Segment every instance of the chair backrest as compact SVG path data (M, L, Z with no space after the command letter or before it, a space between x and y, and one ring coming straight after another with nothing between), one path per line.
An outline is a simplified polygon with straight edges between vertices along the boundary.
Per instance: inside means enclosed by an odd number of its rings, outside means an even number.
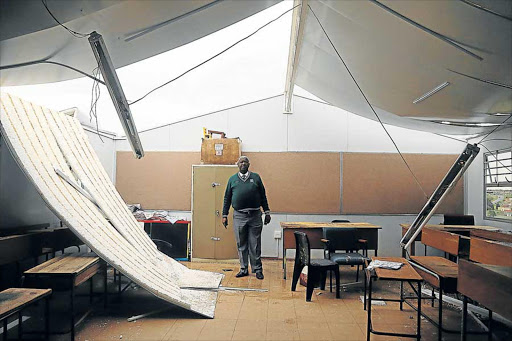
M298 231L294 232L296 244L296 260L298 257L298 259L302 265L307 266L309 265L310 261L310 246L308 237L305 233Z
M444 217L443 225L475 225L474 219L474 215L459 215L445 214Z
M333 220L330 222L335 223L350 223L350 222L349 220L345 220L341 219L342 220Z
M336 250L354 250L358 249L357 244L357 240L358 240L356 232L358 230L355 228L323 228L323 238L329 240L329 251L332 252Z

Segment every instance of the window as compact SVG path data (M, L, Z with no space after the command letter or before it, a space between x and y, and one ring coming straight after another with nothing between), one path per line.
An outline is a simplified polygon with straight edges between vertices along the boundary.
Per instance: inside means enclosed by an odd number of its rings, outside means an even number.
M512 148L484 154L484 180L485 210L485 218L489 219L512 222Z

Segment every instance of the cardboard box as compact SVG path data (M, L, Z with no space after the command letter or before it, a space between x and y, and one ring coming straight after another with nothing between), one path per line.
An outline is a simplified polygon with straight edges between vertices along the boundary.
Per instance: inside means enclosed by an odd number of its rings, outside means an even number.
M236 138L232 139L228 138L214 139L204 139L203 137L201 148L201 164L217 164L232 165L236 163L238 159L241 155L241 143L240 139Z

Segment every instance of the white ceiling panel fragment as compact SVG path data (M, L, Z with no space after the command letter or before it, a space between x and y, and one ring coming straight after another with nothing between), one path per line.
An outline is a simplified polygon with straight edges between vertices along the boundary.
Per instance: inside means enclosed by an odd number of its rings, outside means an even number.
M74 233L98 255L137 284L155 295L171 303L211 318L214 316L217 293L211 290L219 287L223 274L195 270L191 270L160 252L131 214L101 165L88 140L78 120L22 100L2 92L1 97L0 126L1 132L20 167L35 186L49 207ZM202 288L202 290L192 289L181 289L186 288Z

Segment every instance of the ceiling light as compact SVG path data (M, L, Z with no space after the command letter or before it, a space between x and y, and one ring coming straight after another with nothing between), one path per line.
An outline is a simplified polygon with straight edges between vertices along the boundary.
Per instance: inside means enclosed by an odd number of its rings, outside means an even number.
M416 104L422 101L438 92L450 84L449 82L444 82L433 89L429 91L413 101L413 104Z
M131 113L129 106L118 78L105 44L101 35L94 31L92 32L88 38L104 80L109 92L125 133L136 158L140 159L144 156L144 152Z

